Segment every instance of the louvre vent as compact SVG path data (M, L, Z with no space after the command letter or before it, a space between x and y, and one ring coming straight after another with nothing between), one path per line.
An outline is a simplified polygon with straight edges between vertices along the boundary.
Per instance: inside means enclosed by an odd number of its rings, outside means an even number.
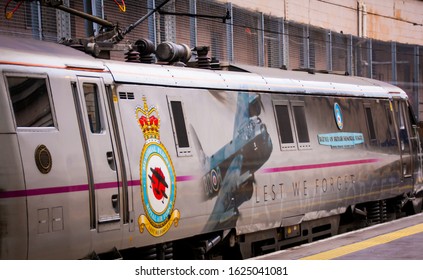
M134 97L134 93L132 92L119 92L119 98L122 99L128 99L132 100L136 97Z
M122 99L127 99L127 97L126 92L119 92L119 98Z

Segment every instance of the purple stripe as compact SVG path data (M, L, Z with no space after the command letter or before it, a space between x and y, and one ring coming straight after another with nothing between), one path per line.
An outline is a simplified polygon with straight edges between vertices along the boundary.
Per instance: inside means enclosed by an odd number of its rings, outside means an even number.
M131 180L133 181L128 181L128 186L139 186L140 184L140 180Z
M24 190L6 191L0 192L0 199L5 198L11 198L43 195L65 193L84 191L88 191L88 185L84 184L83 185L65 186ZM258 171L258 173L266 174L271 173L285 172L302 170L327 168L334 167L353 165L365 164L374 163L379 161L379 159L366 159L362 160L356 160L337 162L291 166L277 167L269 168L265 168ZM117 182L107 182L105 183L94 184L96 189L100 189L117 188L118 186ZM200 177L196 176L186 175L188 176L177 176L176 178L177 182L184 182L189 181L196 180ZM128 186L140 186L140 180L132 180L128 182Z
M95 189L103 189L114 188L118 188L118 186L119 186L117 182L109 182L105 183L101 183L95 184Z
M25 190L19 190L14 191L6 191L0 192L0 199L3 198L9 198L22 197L27 196L27 191Z
M84 191L88 191L88 185L86 184L84 185L62 186L58 187L42 188L26 190L22 190L6 191L0 192L0 199L5 198L13 198L30 196L34 196L65 193ZM96 190L113 188L117 188L118 186L117 182L108 182L104 183L99 183L94 185ZM194 176L177 176L176 179L179 182L194 180L198 177ZM128 186L140 186L140 180L132 180L128 182Z
M88 191L88 184L83 185L63 186L58 187L42 188L26 190L6 191L0 193L0 198L11 198L31 196L47 195L52 194L68 193L73 192ZM105 183L101 183L95 184L95 189L102 189L117 188L118 185L117 182L109 182Z
M52 194L65 193L83 191L87 191L88 189L88 185L76 185L72 186L65 186L48 188L44 188L25 190L10 191L0 192L0 198L8 198L19 197L32 196L45 195Z
M335 167L353 165L365 164L374 163L380 161L377 159L366 159L364 160L357 160L338 162L334 162L318 164L301 165L293 166L276 167L272 168L265 168L260 170L259 173L264 173L262 174L271 173L285 172L303 170L314 169L318 169Z
M195 180L199 177L197 176L192 176L188 175L190 176L177 176L176 179L177 182L182 182Z

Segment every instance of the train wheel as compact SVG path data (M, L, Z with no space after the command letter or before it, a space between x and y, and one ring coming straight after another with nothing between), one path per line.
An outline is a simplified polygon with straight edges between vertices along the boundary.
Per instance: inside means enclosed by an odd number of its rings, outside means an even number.
M422 212L423 198L415 198L412 202L414 213L414 214L418 214L418 213Z

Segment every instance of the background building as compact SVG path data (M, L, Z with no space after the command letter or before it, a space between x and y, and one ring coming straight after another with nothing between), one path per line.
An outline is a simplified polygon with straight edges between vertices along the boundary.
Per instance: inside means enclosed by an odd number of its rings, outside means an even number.
M409 94L417 117L423 121L423 0L417 0L295 0L234 0L230 1L218 0L171 0L159 12L154 14L128 34L122 42L133 42L141 38L148 38L156 44L165 41L184 43L190 46L210 46L210 56L222 61L238 64L245 64L292 69L314 69L329 72L333 71L382 80L400 86ZM81 38L98 34L100 26L58 10L42 6L36 1L23 1L22 5L15 11L12 18L7 20L4 16L0 21L0 33L24 37L32 37L40 40L57 41L63 38ZM64 0L64 5L101 17L118 24L123 30L166 0L125 0L126 11L122 13L117 4L123 2L112 0L90 0L76 1ZM11 12L20 3L13 1L3 1L9 4L6 10ZM124 59L123 53L114 53L113 59Z

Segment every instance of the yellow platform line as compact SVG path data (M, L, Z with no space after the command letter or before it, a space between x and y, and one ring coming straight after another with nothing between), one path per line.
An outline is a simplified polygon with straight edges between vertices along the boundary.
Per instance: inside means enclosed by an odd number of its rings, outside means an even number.
M413 226L400 230L372 238L359 242L344 246L324 252L313 255L306 257L300 259L302 260L327 260L336 258L368 248L390 242L400 238L406 237L412 235L423 232L423 224L420 224Z

